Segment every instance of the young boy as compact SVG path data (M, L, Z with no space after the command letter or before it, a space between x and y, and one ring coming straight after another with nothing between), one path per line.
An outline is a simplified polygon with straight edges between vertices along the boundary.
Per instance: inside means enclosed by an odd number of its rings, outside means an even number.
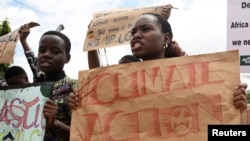
M28 77L25 71L22 67L18 66L14 66L10 67L6 72L5 75L5 79L8 86L18 85L27 84L29 83L28 78Z
M43 77L39 77L38 81L43 82L48 81L55 82L51 98L56 104L58 106L58 110L55 121L52 118L51 122L52 124L50 128L46 129L45 140L59 140L63 139L65 140L69 140L70 131L71 113L69 108L66 102L67 97L69 93L74 91L76 88L77 81L67 77L63 69L65 64L70 61L70 54L71 44L69 38L62 33L55 31L49 31L44 33L41 38L39 42L38 57L38 63L39 67L44 73Z
M34 75L34 82L54 82L54 85L50 99L53 101L51 102L46 102L44 109L44 115L47 119L47 126L45 135L44 140L49 141L54 140L52 141L63 140L69 140L70 131L71 113L66 101L68 94L76 89L77 81L68 77L65 73L63 69L65 64L70 61L70 54L71 44L69 38L61 32L53 31L49 31L44 33L41 37L39 42L38 57L37 59L34 54L29 47L26 41L26 39L29 33L29 28L26 24L20 28L20 40L22 44L25 51L25 54L27 58L31 68Z

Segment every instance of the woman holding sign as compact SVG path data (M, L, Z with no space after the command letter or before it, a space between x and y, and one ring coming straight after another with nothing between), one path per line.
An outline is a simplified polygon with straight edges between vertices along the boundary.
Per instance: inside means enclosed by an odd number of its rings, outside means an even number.
M181 54L176 54L176 48L175 48L171 45L173 36L171 26L162 16L156 14L150 13L141 16L137 18L131 33L132 35L132 39L130 43L131 47L131 50L134 56L140 58L145 61L146 60L150 60L168 58L172 57L183 56L184 52L180 51L178 52ZM235 88L234 99L234 106L242 110L245 110L247 106L246 97L246 92L247 84L244 83L239 85Z
M136 19L134 26L131 33L132 35L132 39L130 43L132 52L135 57L140 58L144 61L149 60L161 59L166 58L176 57L185 55L185 51L184 53L180 48L176 48L172 46L172 38L173 36L171 26L163 17L157 14L152 13L148 13L141 16ZM238 85L235 89L233 103L234 101L234 106L242 111L246 109L247 105L246 100L246 91L247 85L244 83ZM77 108L79 106L79 102L78 94L76 93L71 93L68 98L68 105L73 109Z

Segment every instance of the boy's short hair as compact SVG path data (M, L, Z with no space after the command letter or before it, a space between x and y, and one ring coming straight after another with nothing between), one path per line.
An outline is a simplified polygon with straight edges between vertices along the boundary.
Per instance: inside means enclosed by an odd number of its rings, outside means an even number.
M123 56L119 61L119 63L120 65L122 60L126 60L127 61L123 63L132 62L138 62L142 61L138 58L132 55L127 55Z
M27 74L23 68L19 66L13 66L11 67L6 71L5 76L5 80L6 80L14 76L20 75L27 76Z
M62 33L57 31L51 30L52 31L48 31L44 33L41 37L41 38L46 35L55 35L63 39L65 44L65 50L67 54L69 54L71 49L71 44L70 40L66 35Z

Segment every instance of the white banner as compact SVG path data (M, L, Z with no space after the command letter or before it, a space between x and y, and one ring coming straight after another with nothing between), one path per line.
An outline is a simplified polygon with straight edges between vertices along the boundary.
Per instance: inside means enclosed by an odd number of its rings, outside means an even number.
M249 37L250 30L249 25L250 21L249 16L250 18L250 0L227 0L228 4L227 17L227 49L229 50L233 50L238 49L240 54L240 66L241 64L240 71L242 73L249 73L250 71L250 35Z
M45 131L46 121L43 115L43 108L45 103L48 98L43 95L49 95L51 91L51 86L46 84L38 85L25 85L24 87L14 88L8 88L0 90L0 141L14 140L15 141L43 141Z

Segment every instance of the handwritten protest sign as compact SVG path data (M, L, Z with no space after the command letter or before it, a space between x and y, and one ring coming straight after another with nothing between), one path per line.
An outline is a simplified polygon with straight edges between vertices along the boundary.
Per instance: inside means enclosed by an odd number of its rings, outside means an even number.
M139 16L145 13L151 12L160 14L164 6L166 6L167 5L164 5L160 6L154 6L150 7L136 8L132 9L132 8L119 9L107 10L93 13L93 18L89 26L85 40L83 50L86 51L93 50L121 45L128 44L131 38L131 36L130 31L134 23L134 20Z
M49 96L51 89L51 85L47 84L41 84L37 85L33 84L34 85L25 85L25 87L8 88L0 90L0 141L4 140L27 141L43 141L45 131L46 121L43 115L43 108L48 96Z
M16 44L18 40L18 29L15 30L11 32L6 35L0 37L0 63L13 63L13 58L16 45Z
M171 141L202 140L207 140L207 124L237 124L241 123L241 116L240 111L233 106L233 95L235 86L240 83L239 64L239 56L238 51L221 52L217 53L156 60L132 63L93 69L79 72L78 83L79 94L81 98L80 108L72 112L71 130L70 141L118 141L122 140L161 141L166 140Z
M15 52L15 48L19 38L19 32L18 34L19 29L19 28L5 35L0 37L0 63L13 63L13 57ZM28 23L30 27L31 28L39 25L40 24L33 22L29 22L31 23Z

